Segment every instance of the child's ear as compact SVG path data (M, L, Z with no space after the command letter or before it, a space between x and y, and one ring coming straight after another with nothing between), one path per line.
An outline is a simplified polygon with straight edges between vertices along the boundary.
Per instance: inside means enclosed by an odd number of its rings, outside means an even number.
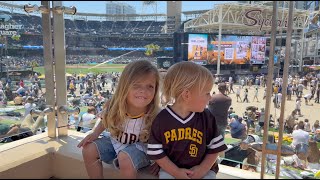
M191 94L190 90L187 89L183 90L183 91L181 95L181 96L184 101L188 101L190 99L191 95Z

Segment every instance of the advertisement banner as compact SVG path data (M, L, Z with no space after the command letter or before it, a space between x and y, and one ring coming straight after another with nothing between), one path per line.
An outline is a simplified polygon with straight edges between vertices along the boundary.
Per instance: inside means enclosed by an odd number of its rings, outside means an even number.
M252 64L264 64L265 57L266 45L266 38L264 37L252 37L252 51L250 60Z
M200 62L203 62L200 64L206 63L207 61L207 51L208 39L208 35L206 34L189 34L188 45L188 60Z

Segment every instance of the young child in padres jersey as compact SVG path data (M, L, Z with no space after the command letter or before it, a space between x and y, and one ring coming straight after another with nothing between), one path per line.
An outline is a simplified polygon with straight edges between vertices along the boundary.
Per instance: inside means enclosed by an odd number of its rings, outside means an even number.
M120 174L125 178L136 178L138 169L151 165L146 153L147 149L147 141L149 137L152 122L159 111L159 97L158 93L159 83L159 74L157 68L148 61L136 61L127 65L123 71L116 90L111 100L106 107L107 111L104 115L102 120L92 133L86 136L78 145L78 147L83 147L82 152L87 172L90 178L103 178L103 170L102 161L108 163L112 163L120 169ZM97 138L106 128L110 133L110 137ZM152 166L156 169L157 165Z
M164 101L167 106L158 114L152 124L147 153L151 160L155 160L160 167L159 179L181 178L185 179L196 178L204 178L208 179L215 178L218 171L218 167L216 161L218 153L227 149L222 136L220 135L216 125L216 121L214 117L206 107L211 97L210 91L213 85L213 78L209 70L201 66L191 62L180 62L170 67L165 77L162 90L163 90Z

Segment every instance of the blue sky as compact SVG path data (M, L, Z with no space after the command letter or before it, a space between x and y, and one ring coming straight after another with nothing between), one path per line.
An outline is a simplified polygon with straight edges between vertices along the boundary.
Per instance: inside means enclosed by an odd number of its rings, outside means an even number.
M65 1L63 6L76 6L78 12L95 13L105 13L105 2L107 1ZM200 10L209 9L213 9L214 5L229 2L231 1L183 1L182 4L182 11ZM142 14L155 13L155 9L151 8L152 7L146 8L143 7L143 1L123 1L121 2L129 4L135 7L138 14ZM166 13L166 1L157 1L157 13ZM40 5L42 1L7 1L15 4L19 4L23 5L29 3L33 5L34 4Z

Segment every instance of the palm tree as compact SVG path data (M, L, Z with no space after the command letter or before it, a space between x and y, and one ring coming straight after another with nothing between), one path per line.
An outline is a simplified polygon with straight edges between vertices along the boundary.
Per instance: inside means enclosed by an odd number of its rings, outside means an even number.
M149 44L143 47L147 48L146 49L145 54L147 56L153 56L158 50L159 52L160 46L156 44L151 43L153 44Z
M34 67L38 67L40 65L34 60L30 62L29 65L32 69L32 76L34 73Z
M21 36L19 35L12 35L11 39L12 37L12 40L19 41Z

